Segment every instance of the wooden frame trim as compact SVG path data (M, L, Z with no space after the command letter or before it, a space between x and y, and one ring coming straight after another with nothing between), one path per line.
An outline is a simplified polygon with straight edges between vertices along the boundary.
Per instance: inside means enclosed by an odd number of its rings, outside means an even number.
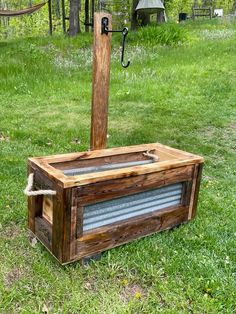
M171 148L158 143L154 144L148 144L124 147L91 151L89 152L76 153L53 156L34 158L30 158L29 161L30 165L36 169L39 169L52 180L62 187L67 188L84 185L97 182L101 182L113 179L156 172L171 169L182 166L195 164L204 162L202 157ZM69 162L79 160L85 160L102 157L113 156L120 154L126 154L142 152L142 151L155 150L158 155L158 151L171 157L171 159L154 163L106 171L79 175L75 176L65 176L62 171L57 169L51 165L52 163Z
M133 240L147 236L162 230L166 230L178 225L187 220L188 214L188 207L184 206L175 207L169 208L132 218L132 219L123 220L122 222L114 223L111 225L105 226L86 232L82 237L77 239L77 253L74 257L74 260L84 258L118 246L129 242Z

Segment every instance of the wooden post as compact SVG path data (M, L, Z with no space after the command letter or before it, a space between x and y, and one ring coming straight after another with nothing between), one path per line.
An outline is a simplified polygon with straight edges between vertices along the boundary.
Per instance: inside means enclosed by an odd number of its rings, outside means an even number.
M52 7L51 0L49 0L48 3L48 9L49 23L49 34L52 35L53 28L52 23Z
M111 33L107 34L101 34L101 21L103 17L107 17L109 20L109 28L111 31L111 20L112 18L110 14L106 13L99 12L94 14L94 33L93 56L93 76L92 99L92 110L91 129L91 133L90 148L93 150L106 148L107 138L108 111L109 93L110 67L111 41Z

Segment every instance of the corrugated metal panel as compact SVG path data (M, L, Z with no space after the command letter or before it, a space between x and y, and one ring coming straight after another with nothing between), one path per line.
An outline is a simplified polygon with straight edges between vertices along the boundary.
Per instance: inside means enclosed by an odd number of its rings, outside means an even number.
M181 183L171 185L127 196L86 206L84 208L84 219L83 230L85 231L106 225L126 219L141 215L166 208L172 206L180 204L181 200L183 184Z
M98 172L104 171L117 169L124 168L141 165L153 163L153 160L149 160L151 159L147 160L135 161L132 162L120 163L106 164L99 166L86 167L70 169L63 170L63 172L65 175L72 176L83 174Z

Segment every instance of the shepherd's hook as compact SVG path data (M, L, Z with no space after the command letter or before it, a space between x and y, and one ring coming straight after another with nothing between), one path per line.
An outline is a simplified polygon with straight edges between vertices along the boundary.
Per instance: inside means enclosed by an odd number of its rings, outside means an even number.
M122 67L126 68L130 65L130 61L129 59L126 65L124 62L124 58L125 44L125 40L128 33L128 29L126 26L122 31L123 38L122 41L122 46L121 59L121 63Z

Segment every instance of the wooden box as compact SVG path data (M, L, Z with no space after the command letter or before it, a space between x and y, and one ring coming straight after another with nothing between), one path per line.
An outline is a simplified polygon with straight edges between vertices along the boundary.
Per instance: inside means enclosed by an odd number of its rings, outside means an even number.
M150 234L176 226L191 219L195 216L203 161L201 157L159 144L155 143L135 146L115 148L29 159L29 174L33 172L34 180L34 190L56 190L56 195L37 195L28 197L29 219L29 228L35 235L62 264L89 257L106 250ZM152 155L158 156L159 160L155 162Z

